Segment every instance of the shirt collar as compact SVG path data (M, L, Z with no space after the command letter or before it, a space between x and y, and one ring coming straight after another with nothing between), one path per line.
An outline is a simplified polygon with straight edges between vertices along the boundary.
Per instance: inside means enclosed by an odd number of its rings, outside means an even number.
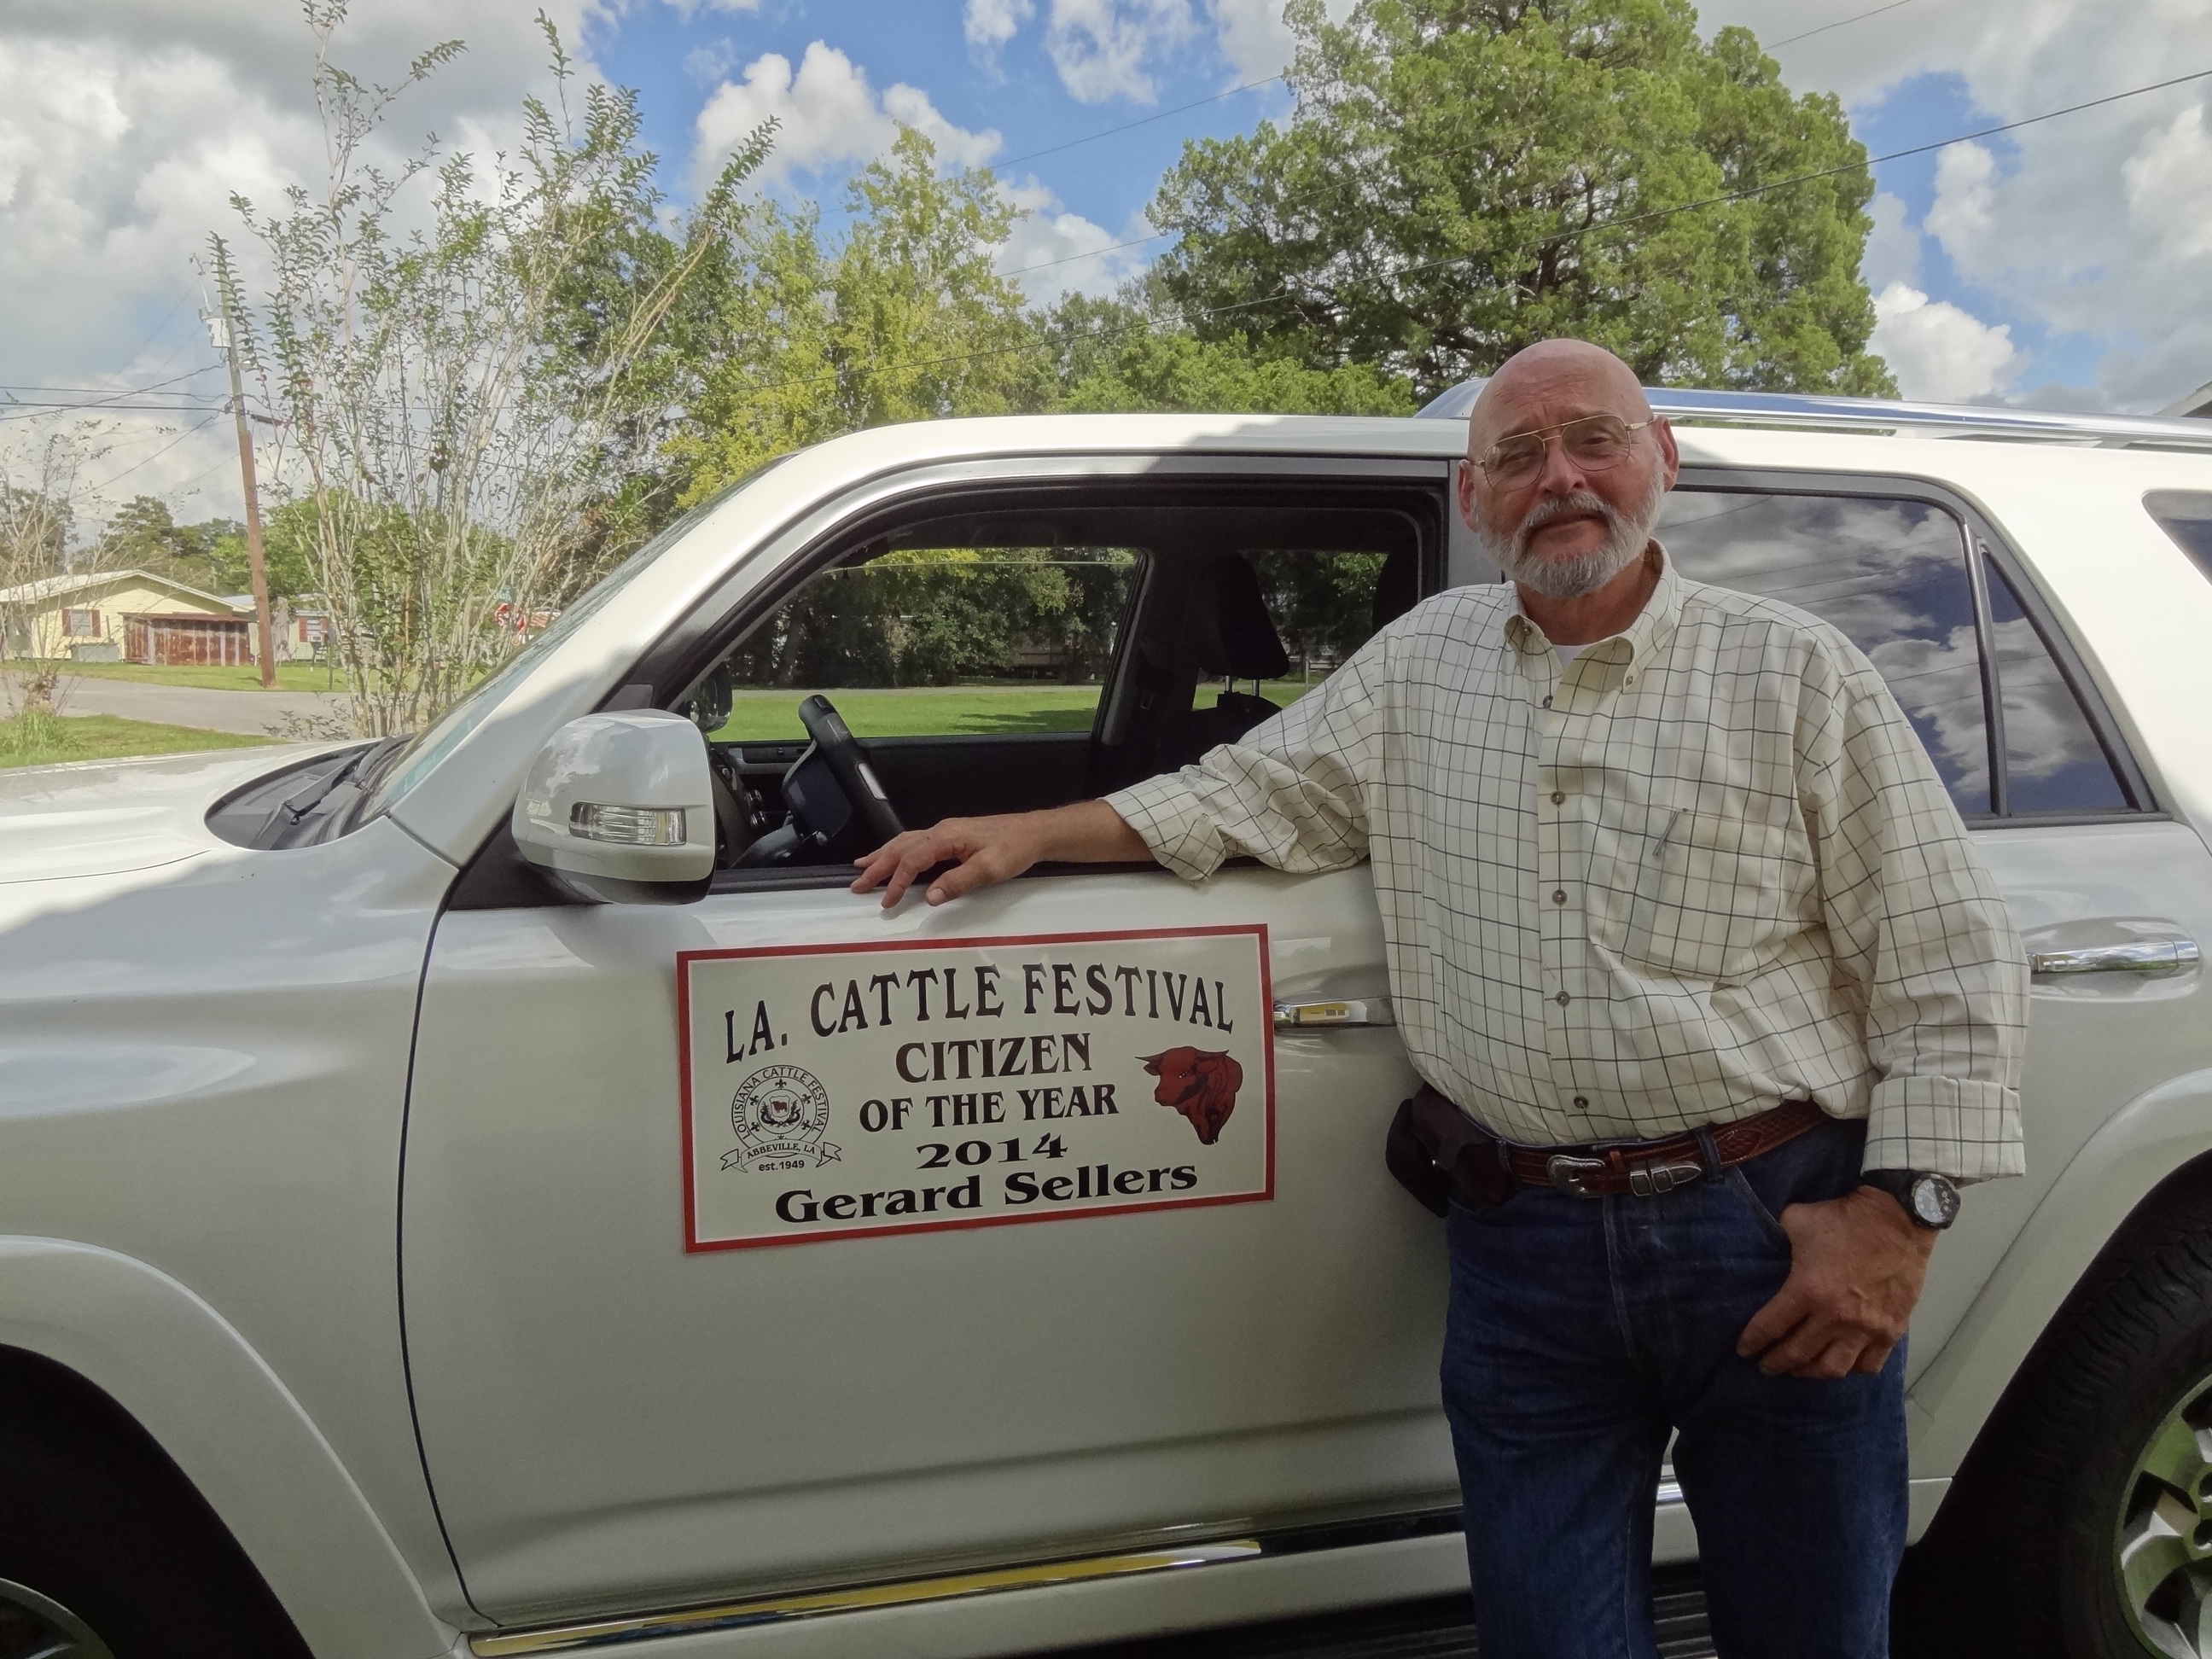
M1659 578L1642 610L1626 629L1607 639L1580 648L1593 653L1617 640L1626 641L1628 649L1624 668L1639 666L1653 659L1668 646L1680 617L1685 583L1676 572L1662 544L1653 538L1649 545L1649 554L1656 554L1660 565ZM1517 651L1549 650L1553 645L1539 624L1525 614L1517 589L1502 624L1507 641Z

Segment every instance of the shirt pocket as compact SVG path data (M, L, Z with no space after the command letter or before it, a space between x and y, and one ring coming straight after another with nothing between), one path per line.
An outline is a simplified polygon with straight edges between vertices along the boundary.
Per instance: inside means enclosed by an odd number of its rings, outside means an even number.
M1618 882L1607 908L1614 923L1611 943L1626 963L1661 976L1711 982L1744 978L1754 971L1794 927L1795 894L1788 834L1784 827L1746 819L1664 808L1638 808L1627 814L1613 862Z

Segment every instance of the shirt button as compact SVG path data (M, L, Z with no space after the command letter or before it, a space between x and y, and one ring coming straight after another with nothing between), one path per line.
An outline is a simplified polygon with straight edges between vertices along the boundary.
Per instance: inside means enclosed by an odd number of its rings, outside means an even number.
M1557 994L1554 1000L1561 1006L1568 1006L1571 1000L1570 994L1562 991Z
M1542 700L1541 707L1546 709L1551 709L1554 702L1551 696L1547 696Z
M1585 1110L1589 1109L1589 1103L1588 1097L1577 1095L1573 1100L1573 1105L1577 1109Z
M1623 684L1625 687L1632 687L1635 684L1637 677L1632 672L1624 676Z
M1552 804L1555 805L1563 805L1566 797L1564 792L1555 790L1551 796Z
M1566 901L1566 896L1563 889L1554 889L1551 896L1553 902L1557 905L1564 905Z

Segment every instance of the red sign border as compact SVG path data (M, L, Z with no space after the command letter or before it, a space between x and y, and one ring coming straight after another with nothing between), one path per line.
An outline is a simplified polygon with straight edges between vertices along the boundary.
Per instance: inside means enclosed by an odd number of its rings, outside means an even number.
M687 1255L830 1243L842 1240L1048 1222L1066 1222L1100 1217L1273 1200L1276 1183L1276 1086L1270 945L1267 923L1247 923L1194 927L856 942L807 945L743 946L678 951L676 964L684 1250ZM691 1048L690 965L694 962L758 957L831 956L901 950L929 950L1249 935L1258 945L1265 1074L1266 1174L1263 1191L1073 1210L798 1234L783 1237L702 1242L697 1237Z

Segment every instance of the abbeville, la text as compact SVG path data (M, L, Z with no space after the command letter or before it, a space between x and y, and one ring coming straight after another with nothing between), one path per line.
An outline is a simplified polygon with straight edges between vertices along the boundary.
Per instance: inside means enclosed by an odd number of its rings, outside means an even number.
M901 1024L1017 1017L1090 1015L1170 1021L1229 1033L1234 1027L1223 981L1152 968L1102 963L1030 962L1011 969L988 963L963 967L925 968L820 982L808 999L809 1018L815 1036L824 1037Z

